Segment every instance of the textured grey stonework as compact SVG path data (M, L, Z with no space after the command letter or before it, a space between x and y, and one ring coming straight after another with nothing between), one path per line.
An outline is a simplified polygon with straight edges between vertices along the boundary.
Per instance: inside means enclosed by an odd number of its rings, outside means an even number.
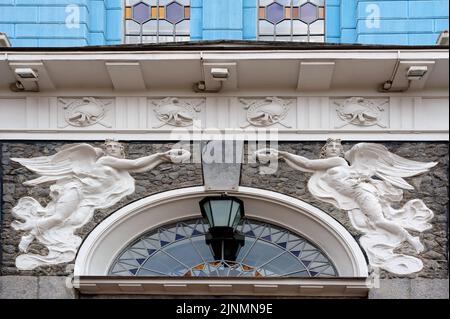
M416 187L417 191L404 191L404 202L410 199L417 198L422 199L435 215L432 221L433 228L419 235L426 248L425 252L418 256L424 263L424 269L419 273L405 276L409 278L423 277L428 278L448 278L448 178L448 168L449 156L448 143L428 142L384 142L391 152L409 159L420 161L435 161L439 164L426 174L407 179ZM307 183L311 174L299 172L290 167L286 163L281 162L276 173L269 175L260 174L259 164L243 164L241 179L241 185L246 186L266 189L296 197L317 207L328 213L346 227L356 238L359 234L352 227L345 211L340 210L329 204L317 200L308 192ZM297 142L293 143L279 143L279 149L313 159L318 159L323 142ZM397 251L417 256L409 245L405 244ZM382 278L394 278L399 277L389 273L382 272ZM346 151L355 143L343 143Z
M399 279L395 278L393 279L382 279L379 288L373 288L369 293L369 298L372 299L449 299L449 279L427 279L423 278L411 279Z
M68 287L66 283L67 277L47 276L0 276L0 299L72 299L77 298L76 291L72 288Z
M0 276L0 299L34 299L38 298L38 277L30 276Z
M2 143L3 156L1 160L4 174L3 179L3 220L2 243L3 257L1 271L1 275L62 275L69 274L66 270L67 264L39 267L31 271L18 271L15 266L15 259L19 253L18 246L22 233L11 228L10 224L14 219L10 212L20 197L29 196L36 198L43 206L49 202L48 191L48 186L36 187L25 187L22 182L38 177L24 167L17 163L10 161L10 158L19 157L29 158L30 157L54 155L62 145L67 144L62 142L41 142L17 143ZM178 188L203 185L202 173L200 164L178 164L166 163L149 172L136 174L132 174L136 181L135 193L125 198L115 205L107 209L96 211L92 220L77 232L83 239L95 226L112 213L122 207L134 201L156 193ZM172 144L162 143L143 143L131 142L126 144L127 158L133 159L169 150ZM35 241L28 250L32 253L47 254L46 248ZM103 143L89 143L101 147Z
M448 218L448 144L435 142L389 142L384 144L395 154L420 161L436 161L440 163L428 173L408 180L417 187L417 191L405 192L405 199L420 198L434 211L433 228L420 235L426 247L426 251L419 256L424 262L424 270L407 278L428 278L439 279L448 278L447 248ZM17 247L22 234L9 227L12 221L11 209L22 196L33 196L44 205L48 202L48 187L25 187L22 183L37 176L15 162L10 161L10 157L32 157L55 154L58 148L67 143L59 142L14 142L3 142L1 146L3 153L1 160L3 171L3 219L2 244L3 258L1 268L1 275L38 275L42 276L67 274L66 265L40 267L32 271L18 271L14 265L15 258L19 253ZM150 172L133 175L136 180L136 192L109 209L96 211L93 220L79 230L78 234L84 238L96 225L116 210L133 201L163 191L184 187L203 185L201 164L164 164ZM259 164L243 164L240 185L271 190L298 198L315 206L328 213L346 227L356 237L360 236L350 225L346 212L314 199L308 192L306 184L310 174L296 172L285 163L280 163L279 169L274 175L259 175ZM297 142L295 143L280 143L280 149L316 159L324 142ZM168 150L172 144L127 142L128 158L137 158L160 151ZM47 250L38 243L33 243L30 248L31 252L45 254ZM406 243L400 250L409 254L416 255ZM393 274L382 273L383 278L397 278ZM353 144L345 143L347 150ZM414 289L420 289L417 284ZM99 147L102 143L96 143Z

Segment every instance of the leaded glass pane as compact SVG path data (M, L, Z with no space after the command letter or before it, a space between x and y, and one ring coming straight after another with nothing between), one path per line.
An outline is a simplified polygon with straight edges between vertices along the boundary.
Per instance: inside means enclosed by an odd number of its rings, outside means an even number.
M134 0L127 0L125 10L125 21L124 25L125 31L125 43L148 43L189 41L190 7L190 0L142 0L138 1Z
M310 3L306 3L300 7L300 17L301 21L305 22L305 23L309 24L317 20L318 16L318 7Z
M246 218L243 218L236 229L245 235L245 243L238 255L236 261L214 260L214 256L210 248L205 242L205 234L208 229L208 225L204 219L198 218L164 226L146 233L122 251L110 267L109 274L116 276L173 276L196 277L334 277L338 276L333 264L325 254L313 244L300 236L278 226Z
M266 7L266 20L275 25L282 21L284 18L284 6L278 3L278 2L274 2L272 3Z
M176 2L173 2L166 6L166 20L172 24L176 24L180 22L184 19L184 7L180 4Z
M136 23L142 24L144 23L151 18L150 11L150 7L146 4L142 2L139 3L132 7L132 17L133 21L138 22Z
M286 41L309 42L324 42L325 36L325 0L258 0L257 40Z

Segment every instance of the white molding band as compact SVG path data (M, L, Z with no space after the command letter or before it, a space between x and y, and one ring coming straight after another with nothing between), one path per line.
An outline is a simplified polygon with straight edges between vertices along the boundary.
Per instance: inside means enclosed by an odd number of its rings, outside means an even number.
M152 229L174 221L200 216L198 201L205 196L218 194L214 192L206 192L203 186L168 191L150 196L129 204L111 215L99 224L82 243L75 261L74 280L76 288L82 288L84 284L88 285L90 278L95 278L107 279L108 269L118 254L131 242L144 233ZM351 278L366 278L368 274L367 262L357 242L343 226L323 211L298 199L270 191L246 187L240 187L238 191L229 193L244 200L247 216L272 223L288 229L303 236L317 245L334 263L340 277Z
M66 130L44 131L36 131L26 130L17 132L9 130L0 130L0 140L47 141L93 141L111 139L123 141L179 141L180 139L176 137L170 137L170 132L158 131L139 131L141 132L121 130L104 132L75 132ZM346 141L397 141L414 142L431 141L440 142L438 141L448 142L450 138L448 131L431 131L427 132L407 131L383 132L371 131L373 132L341 132L325 130L323 131L313 130L315 131L291 132L279 132L277 136L278 141L292 142L311 141L324 141L331 136Z
M368 291L373 285L369 279L359 278L307 278L303 279L283 278L261 278L255 279L249 278L206 279L192 278L188 279L182 278L156 278L148 277L122 278L83 277L74 279L74 285L84 294L129 294L201 296L215 295L250 296L280 296L339 297L367 297Z
M192 97L179 92L175 95L149 96L92 96L88 95L80 97L60 95L56 96L0 97L0 140L95 140L109 138L124 140L184 140L207 139L212 134L226 135L230 138L252 140L264 138L283 141L324 140L324 134L347 140L370 140L449 141L448 96L400 96L376 94L362 95L350 90L346 92L350 98L342 96L318 94L314 96L287 95L281 91L271 96L261 96L261 92L252 96L247 97L241 92L237 95L202 96Z

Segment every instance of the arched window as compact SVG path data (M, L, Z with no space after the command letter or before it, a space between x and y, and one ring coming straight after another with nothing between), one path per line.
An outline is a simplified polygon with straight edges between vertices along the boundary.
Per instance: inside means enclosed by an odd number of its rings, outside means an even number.
M368 275L367 262L357 242L345 228L326 213L298 199L275 192L242 186L233 194L245 203L245 217L237 229L245 235L246 241L238 254L236 261L215 260L205 240L208 225L200 216L199 202L207 196L218 196L212 192L207 192L204 185L173 190L155 194L126 205L104 220L94 228L79 249L75 263L74 276L74 285L81 293L98 294L118 294L125 293L163 295L169 294L182 295L252 295L297 296L366 296L368 289L366 279Z
M110 276L171 276L194 277L333 277L337 275L334 265L322 251L309 241L290 231L271 224L246 218L242 221L236 229L245 235L245 244L240 251L235 261L215 260L211 249L205 242L205 234L208 230L208 224L200 218L170 224L150 231L139 238L121 252L109 271Z
M287 41L310 42L325 42L325 0L258 0L258 5L257 40L278 41L276 40Z
M129 44L142 43L174 42L178 41L188 41L190 37L189 27L190 23L190 0L125 0L125 43Z

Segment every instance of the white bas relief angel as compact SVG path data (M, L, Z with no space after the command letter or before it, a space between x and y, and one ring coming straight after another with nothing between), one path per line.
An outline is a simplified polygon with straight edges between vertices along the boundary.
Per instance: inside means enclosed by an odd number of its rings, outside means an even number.
M383 145L371 143L360 143L355 145L344 154L340 140L329 139L322 149L321 158L312 160L301 156L271 149L258 150L255 155L262 161L282 159L290 166L295 169L304 172L313 173L308 182L308 188L311 194L320 200L331 204L340 209L346 210L353 227L362 234L359 240L367 254L370 264L374 270L381 268L393 273L403 275L420 271L423 267L422 261L415 257L394 252L403 242L407 242L419 253L425 249L419 238L411 235L408 231L422 232L432 227L429 222L433 217L433 212L426 206L422 200L414 199L407 202L399 209L395 209L403 198L403 190L415 189L403 179L426 172L438 163L424 163L405 159L388 151Z
M50 196L51 200L46 207L42 207L38 201L31 197L23 197L13 209L13 215L24 222L15 221L11 224L14 229L26 232L19 245L19 250L24 253L16 258L16 267L22 270L30 270L42 265L49 265L73 261L82 239L73 233L78 229L90 221L96 209L104 209L112 206L126 196L132 194L135 189L135 180L129 173L138 173L148 171L165 162L180 163L190 158L190 152L183 150L173 150L163 153L158 153L132 160L124 158L123 144L110 140L105 143L105 151L87 144L73 144L64 146L56 155L32 158L12 158L12 160L21 164L41 176L23 184L29 186L35 186L50 182ZM36 239L48 249L48 256L27 253L28 247Z

